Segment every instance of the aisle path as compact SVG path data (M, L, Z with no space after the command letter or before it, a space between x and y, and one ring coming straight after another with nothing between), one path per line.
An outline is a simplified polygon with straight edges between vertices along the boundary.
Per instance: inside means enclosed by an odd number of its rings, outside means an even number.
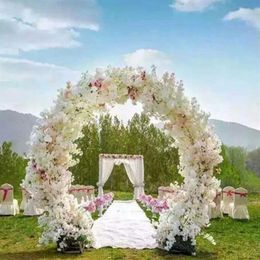
M115 248L134 248L138 249L149 248L156 248L157 244L154 237L155 235L155 230L143 211L139 206L136 201L130 200L132 201L114 201L102 217L98 219L94 222L93 229L92 228L95 240L94 247L95 248L105 247L109 246Z

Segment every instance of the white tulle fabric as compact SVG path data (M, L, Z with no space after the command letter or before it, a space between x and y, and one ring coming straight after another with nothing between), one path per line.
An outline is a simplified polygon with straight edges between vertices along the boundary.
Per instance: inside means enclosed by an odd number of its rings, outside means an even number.
M108 209L103 216L95 221L92 229L94 238L94 242L93 247L96 248L106 247L121 248L133 248L137 249L150 248L155 248L158 246L156 242L155 237L156 232L153 226L148 219L143 211L139 206L136 201L114 201Z
M140 195L144 193L144 175L143 158L133 158L129 159L113 158L100 158L99 167L99 180L98 184L97 184L99 188L98 190L99 196L103 195L103 187L111 174L113 169L114 165L117 165L124 164L125 169L128 177L131 183L133 184L134 188L134 199L137 199Z

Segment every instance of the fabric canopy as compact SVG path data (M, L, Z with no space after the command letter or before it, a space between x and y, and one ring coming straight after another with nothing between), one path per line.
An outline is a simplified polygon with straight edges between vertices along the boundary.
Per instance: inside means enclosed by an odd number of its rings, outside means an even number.
M140 195L144 193L144 171L143 156L118 155L105 155L101 154L99 158L99 182L97 183L98 187L98 194L99 196L103 195L103 188L105 184L112 172L114 165L117 165L124 164L125 169L128 177L131 183L133 184L134 188L134 199L137 199Z

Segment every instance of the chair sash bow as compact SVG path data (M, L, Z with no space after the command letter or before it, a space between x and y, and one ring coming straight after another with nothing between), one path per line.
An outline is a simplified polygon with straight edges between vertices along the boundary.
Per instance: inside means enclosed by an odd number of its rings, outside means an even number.
M228 191L224 191L222 192L227 194L227 196L233 196L233 194L234 192L230 190Z
M227 196L232 196L234 194L240 195L240 197L247 197L245 196L249 193L243 192L230 191L232 190L228 191L224 191L222 192L227 194Z
M240 195L240 197L247 197L245 196L249 193L243 192L232 192L235 194Z
M69 191L70 193L76 191L86 191L87 192L92 191L95 189L93 188L72 188L74 189L69 189Z
M5 201L7 197L9 191L14 190L11 188L0 188L1 191L3 191L3 201Z

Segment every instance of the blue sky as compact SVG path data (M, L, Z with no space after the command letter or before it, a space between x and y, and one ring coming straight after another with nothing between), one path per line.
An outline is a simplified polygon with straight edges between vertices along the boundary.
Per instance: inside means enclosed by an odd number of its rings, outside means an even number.
M56 90L62 87L68 79L76 80L83 71L109 65L120 66L131 65L136 66L141 65L148 68L153 64L157 65L159 71L174 71L179 79L183 79L187 95L196 97L204 110L211 113L213 118L238 122L260 129L260 2L256 0L178 0L174 1L142 0L62 0L31 1L6 1L0 0L0 36L2 40L0 44L0 86L2 94L0 98L0 109L11 109L38 115L40 111L50 106L51 102L56 96ZM140 109L127 106L113 111L123 117Z

